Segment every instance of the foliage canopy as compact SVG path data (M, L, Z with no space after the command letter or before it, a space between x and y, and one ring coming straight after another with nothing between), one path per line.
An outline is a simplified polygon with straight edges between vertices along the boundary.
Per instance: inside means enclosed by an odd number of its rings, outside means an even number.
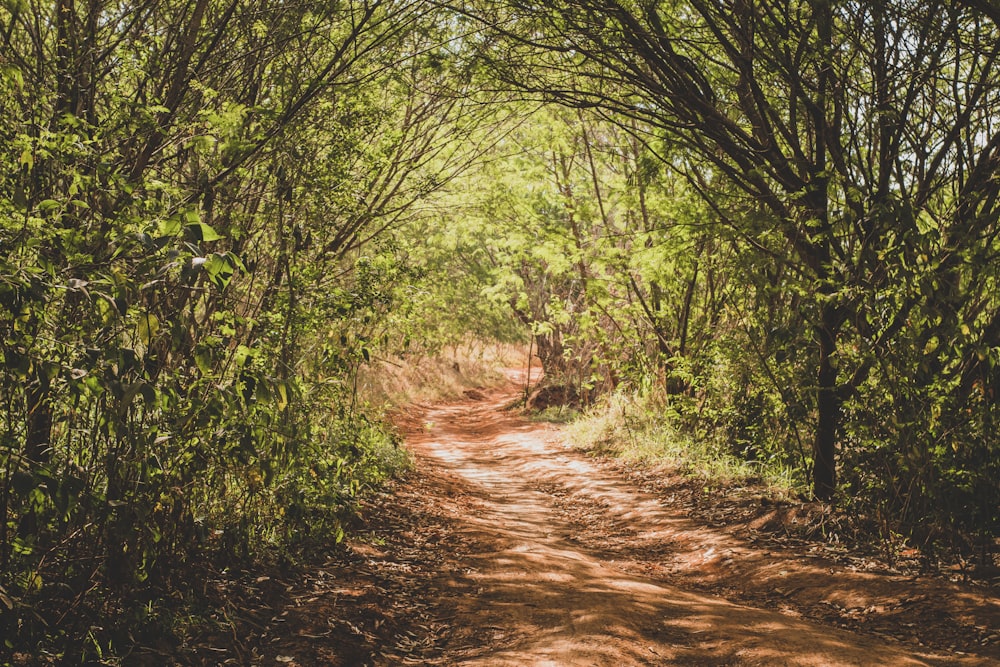
M990 3L754 0L631 2L615 0L555 0L541 6L516 0L272 3L259 0L16 0L0 6L0 622L4 636L46 648L46 630L31 611L69 605L78 618L95 617L136 592L163 590L196 557L245 558L342 533L355 498L406 463L391 435L355 394L358 368L373 361L437 351L468 336L531 341L560 400L585 404L614 391L655 396L664 421L750 460L795 469L817 498L853 503L876 530L989 556L1000 528L1000 448L996 434L1000 323L997 259L1000 210L1000 29ZM90 632L84 620L73 632L82 655L128 641Z

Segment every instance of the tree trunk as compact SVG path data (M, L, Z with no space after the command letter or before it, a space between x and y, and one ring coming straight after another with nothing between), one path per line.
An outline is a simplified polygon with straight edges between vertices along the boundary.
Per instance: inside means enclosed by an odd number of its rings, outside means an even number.
M836 489L836 467L835 458L837 435L840 421L841 401L837 385L838 369L834 357L836 349L839 325L835 306L826 305L824 308L821 326L817 330L819 346L819 366L817 388L817 408L818 416L813 449L813 469L812 473L813 495L819 500L828 500L833 497Z
M49 384L47 380L29 388L27 394L28 405L27 428L27 436L25 444L25 458L33 464L43 464L49 461L51 430L53 421L51 407L48 403Z

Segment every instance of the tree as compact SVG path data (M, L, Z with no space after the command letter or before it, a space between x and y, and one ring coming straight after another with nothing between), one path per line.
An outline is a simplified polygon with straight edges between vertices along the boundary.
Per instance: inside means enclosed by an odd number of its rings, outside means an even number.
M123 5L97 0L26 1L0 7L0 395L0 588L26 611L75 599L83 608L102 597L177 582L178 564L209 551L237 558L301 541L318 532L343 535L341 520L356 496L401 461L388 432L362 414L353 397L352 375L367 358L408 270L387 240L392 230L420 215L427 199L466 167L475 149L461 146L482 107L465 101L466 72L445 62L452 30L421 2L295 3L161 0ZM5 638L46 632L33 617L0 613ZM124 630L94 638L105 646L129 641ZM70 566L81 558L94 559L86 573Z
M624 126L641 121L698 158L697 164L672 162L710 202L721 184L730 185L765 208L780 242L753 237L760 232L739 219L730 222L747 234L746 252L764 252L795 275L808 294L801 306L810 324L815 361L814 390L813 493L829 499L836 491L836 450L842 424L842 407L870 378L871 369L893 357L894 344L917 312L952 312L926 326L923 337L952 340L956 325L977 332L975 344L963 345L964 367L976 367L974 346L996 344L990 317L983 314L976 271L992 253L997 219L996 169L1000 139L994 126L1000 89L989 73L995 65L997 26L977 11L948 3L880 3L756 1L627 3L601 0L565 0L540 8L515 2L472 3L455 7L480 21L494 37L485 39L481 50L504 80L527 94L581 108L596 108ZM914 268L914 246L928 248L918 270ZM856 357L844 353L847 337L864 352ZM931 373L938 381L947 364L935 363Z

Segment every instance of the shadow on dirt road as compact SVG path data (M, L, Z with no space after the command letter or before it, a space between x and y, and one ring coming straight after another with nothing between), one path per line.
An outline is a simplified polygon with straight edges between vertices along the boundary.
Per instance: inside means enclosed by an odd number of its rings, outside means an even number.
M519 665L921 665L998 664L988 658L928 649L846 631L799 617L795 612L736 604L724 598L675 586L669 576L644 576L634 573L634 557L623 563L618 552L606 553L587 544L588 516L595 519L593 530L617 529L655 553L654 561L676 551L690 560L694 543L706 568L756 554L722 534L704 529L585 456L562 447L549 426L531 423L502 409L513 399L510 391L500 391L483 399L428 409L419 422L409 424L407 442L424 468L440 481L445 494L463 499L457 533L469 550L463 559L463 575L453 579L456 604L453 633L438 664L510 666ZM834 577L813 566L815 576ZM696 540L684 533L697 530Z

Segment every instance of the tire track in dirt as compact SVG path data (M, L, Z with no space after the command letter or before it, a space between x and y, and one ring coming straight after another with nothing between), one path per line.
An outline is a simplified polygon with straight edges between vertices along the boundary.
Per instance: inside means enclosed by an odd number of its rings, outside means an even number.
M455 529L464 549L464 576L453 580L451 596L457 600L451 635L437 664L508 666L519 665L910 665L999 664L990 658L931 651L915 646L847 631L768 608L735 603L717 595L675 585L679 562L702 558L697 567L705 571L761 556L728 535L701 527L594 462L557 444L549 428L526 421L501 410L515 396L509 391L491 394L487 399L431 408L422 415L422 424L410 424L407 442L418 458L418 467L428 470L447 495L461 495L462 513ZM640 544L645 557L637 558L631 549L607 551L588 541L588 530L617 532L622 543ZM824 576L821 567L807 576Z

